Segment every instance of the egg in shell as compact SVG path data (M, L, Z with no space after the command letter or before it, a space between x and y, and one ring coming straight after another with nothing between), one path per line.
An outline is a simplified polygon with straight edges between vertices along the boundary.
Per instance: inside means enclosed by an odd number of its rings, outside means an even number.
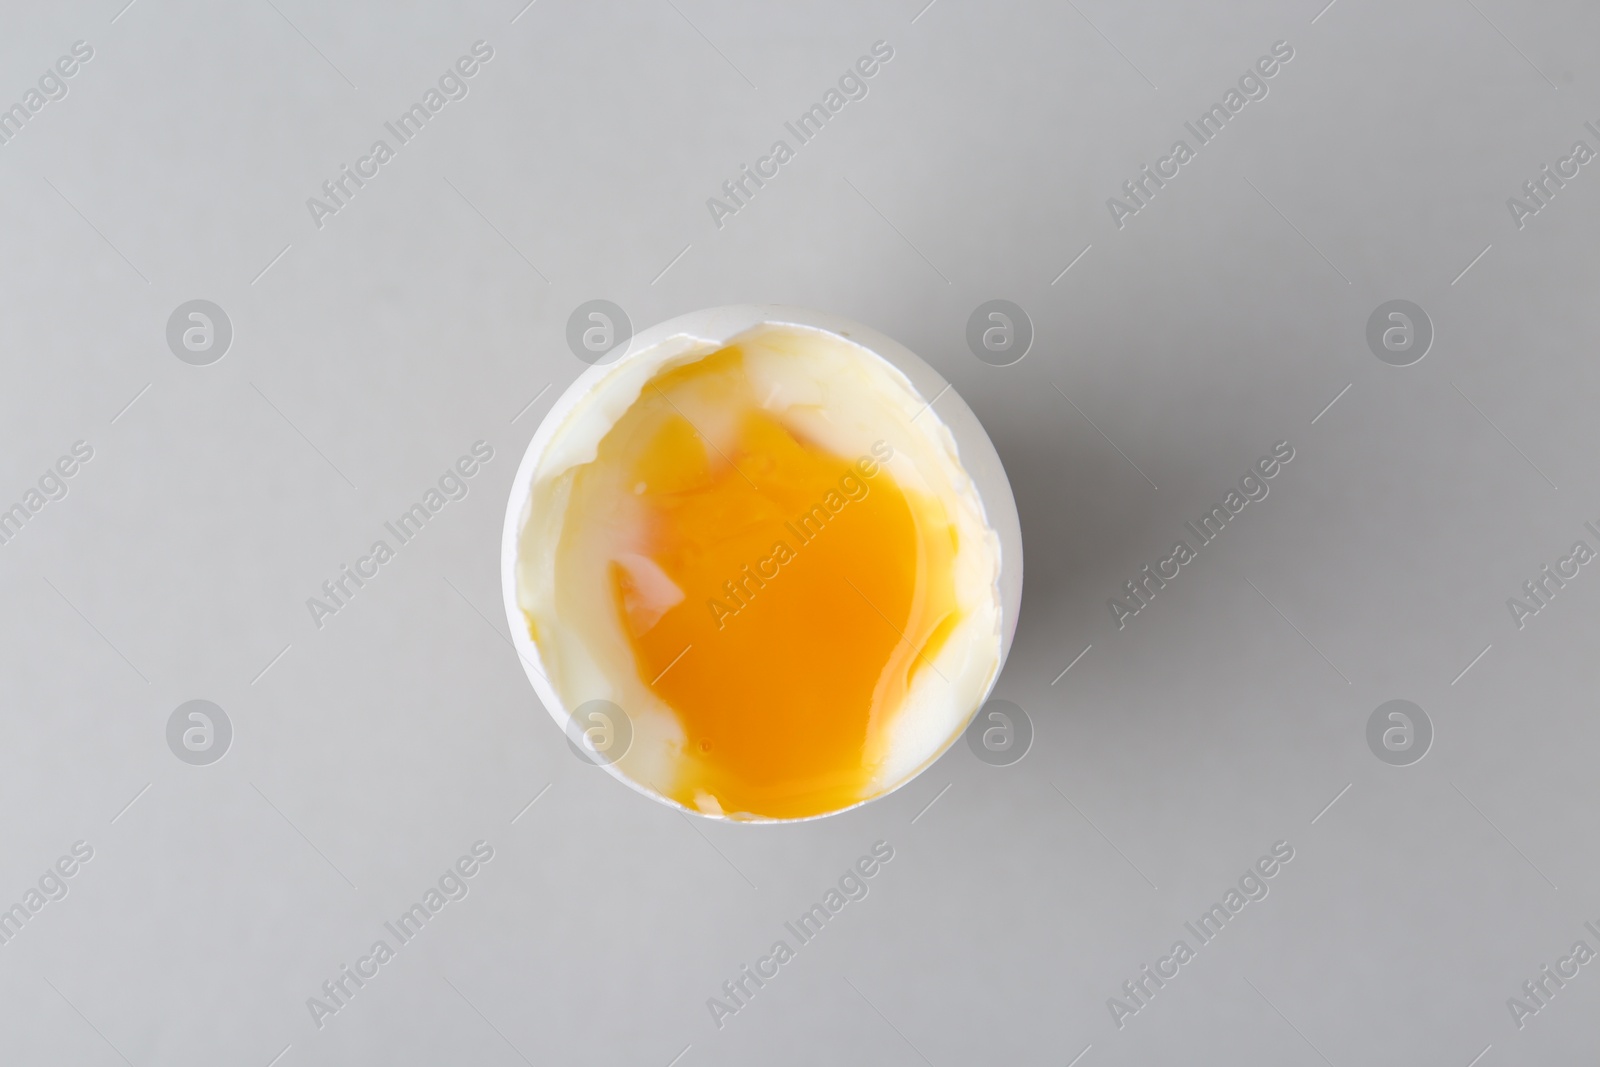
M579 710L603 706L624 717L625 749L598 763L639 791L694 813L750 821L806 819L840 811L893 791L929 765L958 737L992 688L1010 645L1021 594L1021 538L1010 487L986 433L959 397L918 356L875 331L820 313L774 306L740 306L685 315L632 338L621 358L589 368L554 406L529 446L513 487L502 550L506 605L516 645L535 689L557 722L572 733Z

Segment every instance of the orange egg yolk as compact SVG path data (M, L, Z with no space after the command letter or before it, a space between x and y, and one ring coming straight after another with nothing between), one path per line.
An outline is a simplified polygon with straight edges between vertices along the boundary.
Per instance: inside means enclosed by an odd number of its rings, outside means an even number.
M754 393L739 346L730 346L691 364L659 373L601 443L598 461L622 465L636 502L629 558L610 563L610 595L634 656L638 677L678 717L684 740L674 781L650 783L683 806L741 817L795 818L837 810L872 796L894 721L914 681L926 671L960 618L952 581L957 532L937 499L898 485L884 464L893 453L893 442L879 441L866 456L835 455L766 408ZM659 578L664 574L683 596L662 611Z

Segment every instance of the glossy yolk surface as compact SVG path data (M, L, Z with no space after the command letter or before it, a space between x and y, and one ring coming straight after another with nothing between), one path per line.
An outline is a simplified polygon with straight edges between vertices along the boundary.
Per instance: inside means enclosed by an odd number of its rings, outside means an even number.
M685 806L745 816L788 818L824 813L866 799L886 743L886 728L959 619L951 578L956 531L936 501L898 486L876 456L842 458L805 439L759 405L736 346L658 376L602 442L598 461L623 464L638 507L631 553L610 565L611 595L633 652L639 679L676 713L686 736L675 781L652 784ZM697 426L718 437L713 446Z

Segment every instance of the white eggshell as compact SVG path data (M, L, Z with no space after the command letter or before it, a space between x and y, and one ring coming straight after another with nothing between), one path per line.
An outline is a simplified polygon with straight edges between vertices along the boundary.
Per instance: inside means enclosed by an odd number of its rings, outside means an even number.
M600 436L624 413L661 366L686 354L711 352L750 330L770 324L830 334L853 345L865 359L877 361L925 410L915 418L920 432L939 443L958 471L964 471L976 500L976 510L997 555L992 599L998 604L998 656L983 683L959 695L959 706L944 707L934 719L940 735L914 739L910 765L903 764L872 800L898 789L930 765L956 740L987 697L1011 646L1022 592L1023 564L1020 526L1010 484L991 441L973 412L932 367L901 344L871 328L825 313L779 305L738 305L696 311L664 322L632 337L621 356L587 368L552 406L529 445L513 482L503 530L502 575L504 601L513 642L535 691L560 728L568 730L575 712L555 689L519 600L519 549L529 517L534 485L540 471L560 470L592 459ZM666 756L647 750L664 744L659 734L635 727L634 746L643 748L604 769L639 792L674 807L707 815L661 795L642 780Z

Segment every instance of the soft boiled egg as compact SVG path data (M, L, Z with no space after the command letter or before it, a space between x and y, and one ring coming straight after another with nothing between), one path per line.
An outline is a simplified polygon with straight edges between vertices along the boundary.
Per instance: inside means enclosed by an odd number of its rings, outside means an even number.
M621 358L586 370L554 406L529 446L513 487L502 548L506 603L516 645L542 702L570 736L578 709L604 706L625 715L626 749L603 765L645 794L700 814L743 820L789 820L833 813L893 791L934 761L961 733L993 686L1011 641L1021 592L1021 538L1012 493L993 446L970 410L928 365L888 337L830 316L791 308L744 306L708 310L672 320L633 338Z

